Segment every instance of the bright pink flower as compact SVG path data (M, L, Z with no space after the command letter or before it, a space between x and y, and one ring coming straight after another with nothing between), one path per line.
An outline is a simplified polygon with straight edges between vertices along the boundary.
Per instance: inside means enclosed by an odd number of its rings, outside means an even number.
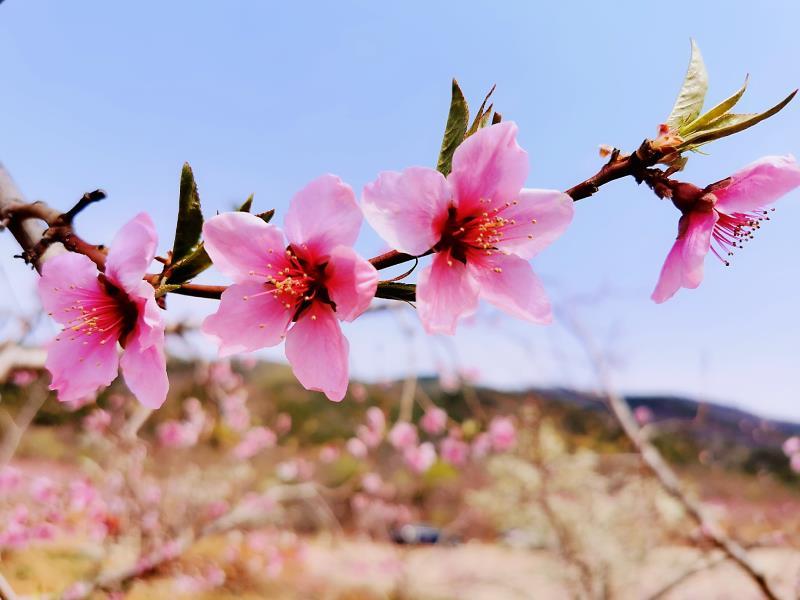
M682 213L679 223L677 238L665 261L656 287L651 297L656 303L662 303L672 297L681 287L693 289L698 287L703 278L705 256L710 250L726 265L735 248L743 248L743 243L751 239L763 220L768 219L765 208L800 185L800 168L792 156L767 156L745 167L704 195L690 206L678 206Z
M430 442L425 442L417 446L412 446L405 449L403 454L406 465L415 472L419 474L426 472L436 461L436 451L434 445Z
M251 458L260 452L265 449L274 447L277 439L276 433L265 427L254 427L248 431L238 445L233 449L233 453L236 458L242 460Z
M376 270L370 263L356 254L352 247L359 233L362 217L351 188L335 176L325 175L311 182L293 197L284 222L288 245L281 230L248 213L234 212L213 217L204 224L205 246L215 265L235 282L223 293L218 311L205 320L202 330L218 339L222 356L276 345L286 337L286 355L295 375L305 388L324 392L330 400L341 401L346 393L348 381L348 343L337 320L352 321L367 309L375 293L378 279Z
M440 448L440 452L443 460L455 466L461 466L465 464L469 455L470 449L469 445L465 442L459 439L452 437L448 437L441 441Z
M168 385L164 347L164 322L154 296L154 288L142 279L155 254L157 238L153 222L147 214L141 213L125 225L116 235L110 247L104 273L100 273L94 263L84 255L70 252L58 255L44 262L38 288L43 306L54 319L66 327L49 346L45 366L52 376L50 389L57 390L59 400L66 402L80 399L111 383L116 377L120 366L127 385L142 404L150 408L159 408L167 397ZM124 349L122 359L118 355L117 343Z
M498 452L504 452L513 448L516 443L516 429L511 419L507 417L494 417L490 423L488 434L492 444L493 449Z
M421 428L427 433L431 435L437 435L443 432L447 424L448 417L446 412L442 409L438 407L432 407L426 411L420 421Z
M540 323L551 322L551 308L543 288L527 261L561 235L573 218L573 203L569 196L554 190L522 189L529 170L527 153L516 143L517 127L513 122L504 122L480 130L462 143L454 154L452 171L447 178L431 168L413 167L401 172L382 172L377 180L364 188L363 203L366 219L397 250L418 256L433 248L437 252L431 265L420 274L417 290L417 306L425 329L431 333L454 333L458 319L476 312L479 296L514 316Z
M404 450L416 446L418 439L418 433L416 427L412 424L404 421L400 421L394 425L388 435L389 441L394 448Z

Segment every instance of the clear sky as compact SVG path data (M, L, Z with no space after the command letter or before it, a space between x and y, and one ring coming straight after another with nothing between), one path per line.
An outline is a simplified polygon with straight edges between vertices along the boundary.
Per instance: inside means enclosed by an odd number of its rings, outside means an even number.
M170 245L181 163L189 160L195 171L207 214L228 209L254 191L257 209L276 208L278 225L292 193L323 172L337 173L358 191L382 170L435 164L454 75L475 106L493 83L498 110L520 125L520 142L533 161L528 186L566 189L595 172L601 164L596 150L601 142L632 150L666 118L684 73L691 36L698 40L710 73L709 103L728 96L750 72L752 85L740 105L744 111L764 110L800 84L800 4L794 0L725 4L675 0L667 4L636 2L335 2L303 3L175 1L116 2L7 0L0 7L0 156L27 195L67 208L85 191L103 186L111 197L80 216L78 230L93 242L109 241L114 230L141 209L149 211L158 222L163 251ZM626 179L577 204L575 223L564 237L534 262L562 315L578 319L614 361L616 382L624 391L680 393L745 407L760 413L800 419L800 268L797 261L800 192L779 202L774 218L728 269L709 258L704 285L657 307L648 298L676 231L677 211ZM425 340L409 315L369 315L348 327L354 375L373 378L399 376L412 367L426 372L455 360L486 383L513 387L531 383L591 387L592 379L580 350L562 323L544 328L504 319L488 309L453 340ZM684 178L705 186L764 154L800 153L800 105L797 101L778 116L755 129L709 147L712 156L691 158ZM13 285L14 297L29 304L34 279L12 256L14 240L0 234L2 289ZM172 303L173 314L200 317L215 306L210 300L180 299ZM369 256L382 249L381 241L365 227L358 248ZM0 307L14 308L12 294L1 294Z

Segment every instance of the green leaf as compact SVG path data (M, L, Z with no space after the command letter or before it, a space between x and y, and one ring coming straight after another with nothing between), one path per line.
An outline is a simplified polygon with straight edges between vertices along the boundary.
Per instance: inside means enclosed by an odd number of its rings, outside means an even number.
M678 130L684 125L697 118L701 111L707 90L708 84L708 78L706 68L702 56L696 43L692 38L691 43L691 58L683 84L681 89L666 123L674 130Z
M794 98L798 90L795 90L775 106L761 113L743 114L728 113L709 123L707 128L685 138L684 142L678 150L693 150L702 144L734 134L749 128L779 112Z
M486 127L489 123L489 117L491 114L493 108L493 104L486 108L486 105L489 99L492 95L496 87L494 84L485 97L475 116L472 124L468 130L465 137L469 137L475 133L481 128Z
M398 300L409 302L415 301L416 295L416 285L396 282L380 282L377 287L375 297L380 298Z
M212 261L204 248L203 242L200 242L188 255L173 263L168 270L169 274L167 279L167 283L176 283L178 284L186 282L200 274L212 265Z
M465 98L456 80L453 78L451 102L444 135L436 169L446 176L451 172L453 154L460 143L464 140L469 121L469 109Z
M748 84L749 76L747 76L743 85L740 89L728 98L721 102L704 114L693 121L683 126L679 131L679 135L684 135L698 131L703 129L713 121L724 115L736 105L746 90Z
M172 260L177 261L191 253L199 242L202 231L203 219L197 187L190 165L186 162L182 168L179 197L179 209L174 242L172 252Z

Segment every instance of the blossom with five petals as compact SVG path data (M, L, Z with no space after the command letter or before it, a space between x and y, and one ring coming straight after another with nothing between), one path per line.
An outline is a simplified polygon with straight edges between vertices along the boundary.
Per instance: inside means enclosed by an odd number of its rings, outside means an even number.
M363 218L351 188L334 175L325 175L313 181L293 197L284 221L287 243L281 230L256 216L242 212L225 213L209 219L203 229L206 249L214 264L235 282L223 293L217 312L206 318L202 330L217 339L223 356L276 345L286 336L286 355L295 375L304 387L325 393L330 400L343 400L348 384L348 343L337 320L352 321L367 309L377 289L377 270L353 250Z
M522 188L529 172L527 153L516 143L517 127L513 122L504 122L480 130L465 140L454 152L452 172L446 177L431 168L412 167L400 172L382 172L377 179L363 188L364 215L375 230L396 249L417 256L433 249L436 253L432 264L421 272L417 288L417 303L420 317L428 333L454 333L458 319L476 312L479 296L513 316L539 323L549 323L552 317L550 304L543 287L527 262L562 234L572 220L574 208L571 198L559 191Z
M128 387L141 403L149 408L159 408L165 401L169 385L167 377L164 347L164 321L155 299L154 288L142 278L153 259L157 245L157 235L151 217L142 212L119 230L110 246L103 274L87 256L73 252L56 255L43 263L38 289L43 306L53 319L66 327L49 345L45 366L52 376L51 389L56 390L60 401L72 402L95 393L98 389L109 385L116 377L120 367ZM118 343L124 350L121 359L118 353Z

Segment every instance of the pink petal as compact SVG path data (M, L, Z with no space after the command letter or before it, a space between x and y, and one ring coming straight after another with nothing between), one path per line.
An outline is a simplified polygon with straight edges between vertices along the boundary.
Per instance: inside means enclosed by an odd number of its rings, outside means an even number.
M251 282L233 284L223 293L217 312L208 316L203 323L202 330L216 339L220 346L219 351L222 357L241 352L248 352L280 343L292 318L295 307L286 308L268 289L263 283Z
M166 360L164 348L164 335L162 330L159 340L145 348L141 344L142 338L136 335L131 336L127 342L120 363L121 369L126 383L131 392L135 395L141 404L148 408L157 409L161 407L166 399L169 385L166 369Z
M499 212L499 216L511 222L502 229L503 236L497 247L526 259L531 259L556 239L561 236L570 224L574 214L574 202L568 195L556 190L522 189L516 204L512 204Z
M157 235L153 221L148 214L143 212L139 214L123 226L117 233L111 243L106 262L105 272L109 279L126 291L137 290L141 281L153 259L157 248Z
M222 272L238 283L250 281L266 281L269 270L285 268L287 262L285 254L286 244L281 230L252 214L241 212L229 212L211 218L203 225L204 246L215 266Z
M800 168L792 155L787 156L769 156L762 158L747 166L733 175L729 184L725 187L714 192L717 198L716 209L729 214L739 212L744 213L760 209L774 202L800 185Z
M377 288L378 274L372 264L358 255L352 248L345 246L338 246L331 252L329 261L325 271L326 275L325 284L332 300L336 306L336 314L339 319L345 321L352 321L366 310L374 297Z
M311 306L303 313L287 335L285 349L286 355L296 377L306 389L323 392L332 401L339 402L344 398L348 383L348 366L349 344L342 332L333 310L329 305L319 302L313 302Z
M163 339L165 324L162 311L158 306L155 297L155 291L151 284L144 281L140 281L138 290L132 295L139 311L136 328L133 334L139 338L140 345L144 348L149 347Z
M432 265L421 271L417 287L417 305L420 318L426 331L432 333L454 334L459 318L473 314L477 310L478 296L478 285L469 275L466 266L461 262L451 258L447 251L435 254Z
M480 297L513 316L541 324L548 324L552 322L552 309L545 290L527 261L514 255L505 255L498 253L487 255L476 252L468 258L468 271L480 287Z
M75 316L74 307L77 303L86 304L87 294L99 300L105 298L105 294L98 280L99 271L94 263L84 255L70 252L54 256L43 263L42 274L38 281L38 291L43 307L53 319L62 324L68 324Z
M63 331L49 344L45 367L51 373L52 379L49 389L57 391L59 400L63 402L71 402L79 400L94 393L100 388L108 386L116 377L118 372L117 342L113 339L101 345L99 336L89 336L74 334L68 329Z
M697 288L703 279L704 261L706 255L710 249L712 232L718 218L716 211L693 211L681 217L679 225L679 236L668 255L662 268L658 283L651 297L656 303L662 303L670 298L682 287L692 289Z
M421 167L413 167L400 172L382 172L376 181L365 186L363 191L362 202L365 216L369 223L390 246L400 251L414 255L422 254L431 248L439 241L442 227L447 218L447 212L452 200L452 191L447 181L441 173L433 169Z
M293 197L284 220L285 232L291 243L300 246L307 246L320 256L326 255L337 245L352 246L357 239L362 220L362 213L357 203L352 188L334 175L326 174L312 181Z
M517 199L527 177L529 168L527 154L516 142L517 125L510 120L482 129L468 138L456 149L453 159L453 169L448 179L455 191L459 214L466 215L481 209L480 199L491 199L496 205Z

